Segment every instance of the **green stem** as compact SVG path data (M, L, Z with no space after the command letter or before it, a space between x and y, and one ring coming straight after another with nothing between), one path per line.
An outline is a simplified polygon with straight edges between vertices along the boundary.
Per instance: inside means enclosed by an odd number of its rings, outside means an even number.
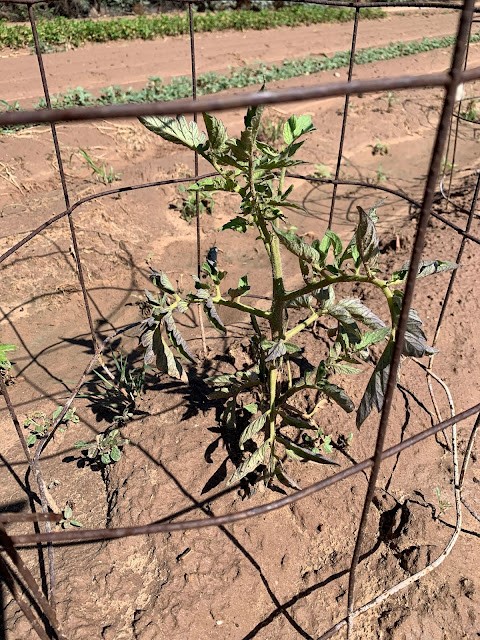
M212 302L218 305L236 309L242 312L269 320L271 316L271 311L265 311L261 309L232 300L226 300L218 295L212 298Z

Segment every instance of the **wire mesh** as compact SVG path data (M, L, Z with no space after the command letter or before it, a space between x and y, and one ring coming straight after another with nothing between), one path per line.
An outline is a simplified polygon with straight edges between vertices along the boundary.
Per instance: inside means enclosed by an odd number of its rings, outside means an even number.
M309 4L355 8L350 51L351 55L347 81L272 91L248 92L232 95L197 97L197 67L195 55L194 2L187 0L175 0L185 6L189 20L192 90L192 99L156 103L116 105L61 109L52 108L36 23L35 6L44 0L0 0L5 4L23 4L27 7L46 105L46 109L0 113L0 126L49 123L65 205L65 209L44 222L0 255L0 264L60 219L67 216L80 287L92 341L94 355L54 423L52 434L37 450L33 460L26 445L17 415L6 386L0 376L0 388L42 498L42 514L0 514L0 524L27 520L45 523L45 533L9 536L0 525L0 546L13 562L16 571L1 557L0 573L39 637L62 637L54 609L54 564L53 545L111 539L224 525L261 515L294 503L364 470L371 469L370 477L349 574L348 609L345 620L349 627L355 606L356 571L364 538L368 516L382 461L461 421L480 413L480 403L387 449L384 448L410 307L414 295L417 271L422 255L429 218L433 216L463 237L456 261L461 263L466 240L479 244L480 239L470 232L475 214L480 182L479 176L469 211L452 203L448 189L447 204L454 206L457 212L469 215L464 229L443 215L431 210L441 170L442 156L449 143L455 115L454 156L457 142L460 107L454 115L456 92L461 84L480 79L480 67L467 69L468 40L474 15L480 12L472 0L466 0L463 5L440 2L345 2L333 0L310 0ZM40 461L41 455L84 382L113 336L101 343L95 332L88 292L84 279L81 253L73 217L74 212L87 203L107 196L165 185L190 182L216 174L199 175L198 153L194 157L194 173L190 178L164 180L109 189L71 202L62 159L62 152L55 127L56 123L157 115L193 114L195 121L199 112L228 110L232 108L310 100L319 100L336 96L345 98L334 179L288 174L292 177L332 185L328 228L334 224L337 189L339 185L351 185L375 189L397 196L412 205L419 212L415 237L383 410L380 418L374 456L286 497L263 505L224 515L179 522L169 522L178 514L172 514L160 521L140 526L56 532L50 531L50 522L58 521L62 515L49 513L45 496ZM444 87L445 94L422 201L418 201L402 191L362 181L340 179L344 144L348 121L350 96L377 91L413 89L411 88ZM353 80L358 25L362 8L384 6L435 9L456 9L460 14L458 32L450 68L447 72L422 75ZM50 603L46 599L15 551L16 547L49 543ZM16 592L15 579L39 610L40 623L34 616ZM456 275L454 270L438 316L435 338L440 329ZM196 262L199 270L201 262L199 200L197 191ZM326 632L321 638L331 637L338 631L337 626ZM43 629L41 616L49 622Z

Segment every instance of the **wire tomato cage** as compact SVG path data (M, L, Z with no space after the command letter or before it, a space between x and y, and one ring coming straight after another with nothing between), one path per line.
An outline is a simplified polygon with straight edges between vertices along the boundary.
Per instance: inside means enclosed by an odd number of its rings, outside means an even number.
M408 316L415 290L416 276L421 261L429 219L433 216L462 239L455 263L461 265L466 242L480 243L472 229L480 187L480 176L478 172L469 209L459 205L451 197L452 179L447 183L442 171L442 158L451 156L453 166L457 154L462 101L456 100L463 86L480 78L480 67L467 68L470 34L480 10L472 0L465 0L464 4L437 2L354 2L330 0L311 0L305 4L353 8L354 14L347 80L310 86L222 95L197 96L197 67L195 47L194 1L174 0L185 8L189 22L192 91L190 99L159 102L66 108L53 108L42 55L42 47L37 28L36 7L43 0L0 0L4 4L26 5L46 105L44 109L0 112L1 127L49 123L65 209L47 219L0 255L0 264L60 219L67 218L74 257L94 354L54 422L52 432L31 455L21 428L16 409L1 375L0 389L21 444L31 473L38 487L41 513L0 513L0 575L39 638L65 638L55 610L55 546L212 527L217 527L259 516L292 504L363 471L371 469L350 567L347 610L338 623L318 636L319 640L332 637L345 626L349 637L357 617L436 568L450 553L461 530L461 489L480 420L480 402L456 414L448 389L429 367L424 367L428 377L444 385L452 416L387 449L385 443L403 348ZM328 227L334 226L338 186L349 185L374 189L401 198L418 212L409 269L384 401L377 430L374 455L299 491L265 504L222 515L172 522L178 514L172 514L159 521L136 526L54 532L50 523L60 521L63 515L49 511L42 471L42 454L89 374L118 332L101 341L95 330L75 221L75 212L91 201L124 192L195 181L200 178L198 156L194 151L194 174L190 178L162 180L110 189L72 201L69 192L56 125L62 123L136 117L150 115L183 115L213 112L258 105L269 105L325 99L331 97L345 97L334 177L326 178L288 174L292 177L332 186ZM425 568L385 591L361 606L356 605L357 571L369 513L382 462L448 428L452 430L456 524L451 539L440 556ZM444 96L421 201L401 191L359 180L347 180L340 177L351 95L429 87L444 88ZM353 80L359 20L363 9L374 7L416 7L433 11L451 9L458 13L458 28L450 66L446 72ZM35 545L47 548L49 588L47 597L20 556L18 549ZM456 425L469 418L475 418L462 463L457 462ZM9 536L5 526L15 522L31 522L46 527L43 532ZM438 314L434 343L438 336L451 295L457 272L453 270ZM201 264L201 223L197 198L196 235L197 269ZM444 209L441 213L432 209L440 180ZM454 223L446 214L450 207L460 215L465 225ZM237 487L233 487L208 498L209 503Z

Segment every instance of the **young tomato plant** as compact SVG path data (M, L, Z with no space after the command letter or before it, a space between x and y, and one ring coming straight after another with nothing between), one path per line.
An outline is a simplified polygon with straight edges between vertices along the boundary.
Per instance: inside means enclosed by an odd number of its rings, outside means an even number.
M178 379L188 381L182 358L194 364L195 357L177 328L174 316L187 310L189 305L200 303L213 326L223 335L226 331L218 310L225 306L249 313L252 329L249 338L253 365L232 374L219 375L206 379L213 389L211 397L224 399L223 424L236 436L241 450L248 444L251 455L242 461L229 480L230 484L248 476L253 481L262 478L267 484L274 478L291 487L299 486L285 474L284 463L286 457L328 463L333 462L320 451L331 451L330 441L309 418L314 414L302 414L293 404L296 395L313 389L318 406L334 401L346 412L353 412L355 407L346 390L331 381L331 375L356 373L359 365L369 359L371 345L383 345L383 351L372 374L356 414L357 427L361 426L374 407L379 411L382 407L403 296L401 288L407 277L408 265L388 276L381 275L375 210L365 211L358 206L359 221L350 243L344 248L339 237L330 230L310 244L286 226L285 209L299 208L290 198L293 187L285 187L286 170L301 162L295 157L303 143L302 138L314 130L310 116L291 116L283 127L283 144L279 150L258 139L262 108L249 108L245 117L245 127L238 139L230 138L222 122L210 114L203 114L206 136L196 125L183 117L173 118L146 117L140 120L146 127L166 140L197 151L218 173L216 177L204 179L191 187L191 192L228 192L240 200L238 214L222 227L242 233L253 229L269 260L271 271L270 309L265 310L243 301L250 289L248 274L241 277L237 286L224 290L226 272L219 269L215 255L211 254L203 266L203 279L194 278L194 291L185 296L179 295L163 271L153 271L151 278L159 294L146 293L152 316L144 320L141 341L146 350L145 363L155 362L158 369ZM318 319L328 315L336 325L325 334L331 345L327 358L301 369L294 363L302 351L296 340L300 333L311 329ZM340 283L362 283L378 289L384 297L389 318L388 324L356 298L336 299L335 286ZM411 309L403 355L420 357L434 351L428 346L418 313ZM303 283L293 290L286 288L283 265L283 252L296 255ZM419 277L454 268L455 264L437 261L421 263ZM239 425L246 410L251 416L247 426ZM312 430L315 437L299 439L296 434L301 435Z

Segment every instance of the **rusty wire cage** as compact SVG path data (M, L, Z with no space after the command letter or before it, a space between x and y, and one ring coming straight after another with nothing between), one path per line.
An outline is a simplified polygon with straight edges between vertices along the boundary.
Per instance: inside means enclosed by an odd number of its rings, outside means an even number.
M350 631L357 616L386 599L393 589L360 607L356 606L356 572L364 539L368 516L382 461L450 427L454 430L458 422L477 416L471 431L462 471L456 470L455 487L459 492L479 421L480 403L426 429L388 449L384 448L410 307L414 294L417 270L421 260L429 217L434 216L449 228L451 234L462 236L456 262L460 265L466 242L479 244L480 240L472 231L480 185L480 176L472 190L470 208L463 208L452 201L449 190L442 189L445 212L431 211L441 172L442 157L450 155L455 163L461 102L455 100L460 86L480 78L480 68L468 68L468 43L475 17L480 11L472 0L465 0L463 5L441 2L353 2L338 0L310 0L310 4L349 7L355 9L347 81L279 90L229 95L197 97L197 73L193 11L194 1L177 0L187 11L190 27L192 98L167 102L53 109L37 29L35 7L43 0L0 0L5 3L26 5L46 104L46 109L0 113L0 126L46 123L50 125L53 144L65 206L64 210L48 218L0 256L0 264L58 220L67 217L84 307L90 330L94 355L52 426L55 431L106 347L117 333L101 342L96 331L88 290L83 273L82 250L76 234L75 212L89 201L118 193L168 184L195 181L199 176L198 155L194 156L194 174L188 179L164 180L109 189L72 202L62 159L62 150L57 136L56 123L160 115L196 114L208 111L219 111L255 105L267 105L344 96L344 106L334 178L307 178L332 187L328 227L334 227L337 186L344 184L364 186L394 195L409 203L418 213L409 271L390 373L377 433L374 455L300 491L266 504L223 515L178 522L171 521L174 515L163 517L161 521L122 528L74 530L53 533L49 523L59 521L63 515L50 512L45 497L45 484L42 475L42 455L54 433L47 438L32 456L21 428L15 405L1 375L0 386L9 414L18 434L31 473L37 486L41 504L41 513L0 513L0 533L1 541L0 574L39 638L63 638L62 621L57 619L53 597L46 597L16 550L37 544L48 552L47 574L53 582L55 545L186 530L190 528L217 527L267 513L298 501L362 471L371 469L349 574L348 609L335 626L316 635L322 639L332 637L345 627ZM363 93L426 87L444 87L444 98L421 202L401 191L360 181L342 180L340 176L349 112L350 97ZM420 7L430 9L455 9L460 17L450 69L443 73L358 80L353 79L359 19L363 8L384 6ZM43 523L46 531L21 535L8 535L6 524L21 522ZM457 272L453 271L437 319L437 335L443 320ZM197 267L201 264L200 221L197 201ZM456 224L445 214L452 206L464 222ZM395 586L396 591L411 584L422 576L416 575ZM459 531L458 522L449 546L453 546ZM53 584L48 595L53 596ZM306 178L295 173L296 178Z

